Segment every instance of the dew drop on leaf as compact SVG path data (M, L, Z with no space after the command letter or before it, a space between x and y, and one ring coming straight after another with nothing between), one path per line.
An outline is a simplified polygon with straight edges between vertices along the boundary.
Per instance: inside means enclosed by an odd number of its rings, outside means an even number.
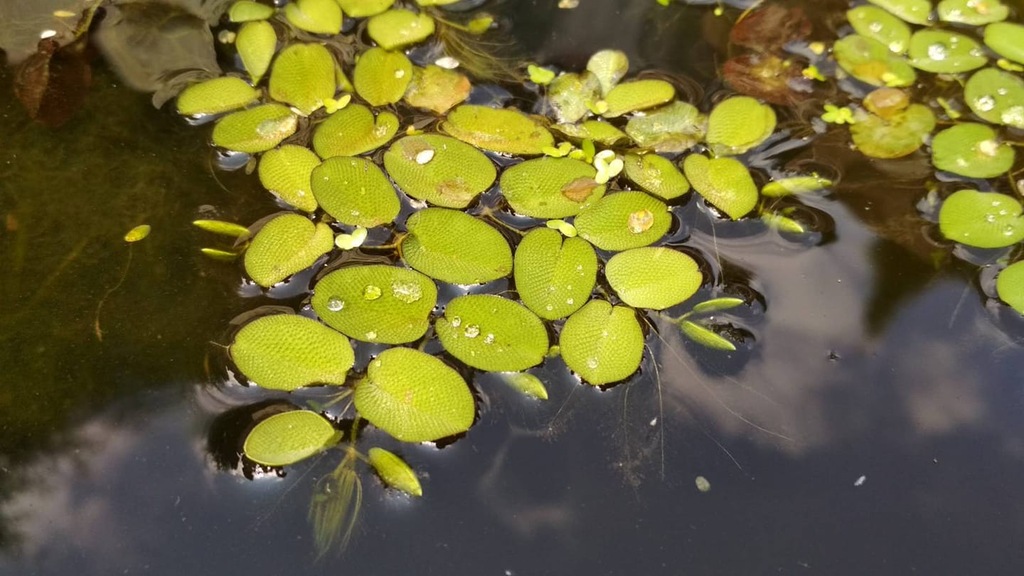
M364 290L363 295L366 300L375 300L379 298L382 294L382 290L378 286L374 285L367 285Z

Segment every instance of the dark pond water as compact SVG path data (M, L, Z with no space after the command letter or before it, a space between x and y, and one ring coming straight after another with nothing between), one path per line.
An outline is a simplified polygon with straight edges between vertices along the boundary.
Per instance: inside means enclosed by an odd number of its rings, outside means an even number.
M925 159L873 164L848 151L841 140L823 139L799 154L843 174L833 193L806 202L835 222L826 242L810 248L771 232L731 236L698 224L689 243L711 261L717 252L730 278L763 294L768 310L749 322L757 344L734 360L684 342L668 327L653 348L660 366L606 393L552 376L548 403L529 402L487 380L476 381L484 400L480 419L464 439L441 451L427 446L403 447L403 454L424 476L425 497L414 501L394 496L367 475L360 521L347 552L317 560L306 512L316 479L337 465L333 456L297 466L282 477L246 478L217 468L209 440L216 416L247 400L221 382L222 344L229 320L254 304L238 296L239 269L198 255L208 239L189 225L199 215L249 223L276 209L253 177L214 170L203 128L189 127L99 67L84 108L59 130L31 123L12 96L12 71L0 71L0 318L0 575L222 574L499 575L756 574L1024 574L1024 394L1021 320L981 295L978 267L932 256L939 250L916 207L929 171ZM609 46L626 49L638 65L686 72L703 83L714 75L715 36L728 26L704 9L661 10L652 2L582 2L577 11L559 11L548 2L523 3L514 30L537 59L578 67L593 50ZM153 226L152 236L128 249L120 236L142 221ZM697 475L710 481L710 493L695 488Z

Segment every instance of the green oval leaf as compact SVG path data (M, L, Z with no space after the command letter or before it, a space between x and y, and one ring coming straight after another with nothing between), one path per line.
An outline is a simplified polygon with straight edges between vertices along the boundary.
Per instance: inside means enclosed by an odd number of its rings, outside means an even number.
M565 238L557 231L547 228L535 228L526 234L516 248L514 264L514 278L517 291L524 304L543 319L552 320L566 317L584 305L596 284L597 256L589 242L579 238Z
M284 145L266 152L260 159L258 169L259 178L264 187L290 205L306 212L314 212L318 205L311 188L311 173L320 163L320 159L307 148L295 145Z
M279 314L261 317L245 325L237 334L229 350L232 359L242 373L253 383L265 389L291 391L301 387L317 384L344 385L349 369L354 365L354 352L347 337L311 319L293 314Z
M268 69L276 51L277 37L273 27L268 21L253 21L242 24L237 33L235 41L235 46L245 69L249 74L254 85L258 84Z
M999 55L1024 65L1024 25L1004 22L997 22L986 26L984 32L984 43Z
M962 244L982 248L998 248L1012 245L1024 239L1024 218L1021 217L1022 207L1017 199L1004 194L981 192L973 190L960 190L949 196L942 204L939 214L940 230L945 237Z
M356 156L375 150L389 141L398 132L399 120L396 115L388 111L381 111L375 118L373 112L365 106L358 104L350 104L344 108L333 113L321 124L317 127L313 137L313 148L322 159L334 156Z
M932 142L932 162L938 169L974 178L990 178L1002 175L1012 167L1015 156L1013 148L1004 143L1000 143L994 130L986 125L975 123L962 123L946 129L936 134Z
M268 287L281 281L293 274L309 267L321 256L330 251L333 246L333 233L328 225L321 223L315 224L303 216L289 213L278 216L266 223L256 235L245 254L244 262L245 270L254 281L261 286Z
M583 209L604 196L606 186L597 184L594 178L597 173L593 166L577 159L544 157L525 161L505 169L500 178L502 194L514 211L527 216L546 219L566 217L576 215Z
M399 213L401 205L393 186L385 174L375 163L363 158L336 156L327 159L312 171L312 190L316 199L324 210L341 223L355 226L372 227L392 223Z
M559 343L562 357L568 367L579 375L590 385L603 385L622 380L633 374L639 367L643 351L643 334L634 310L625 306L614 306L603 300L592 300L568 319L562 330Z
M422 487L415 473L409 465L398 456L391 452L374 446L368 452L367 456L370 464L375 470L385 484L413 496L422 496Z
M214 127L212 137L214 144L220 147L244 153L255 153L267 151L277 146L282 141L295 133L298 125L297 118L287 107L279 104L264 104L247 110L230 113L219 120Z
M354 403L360 415L372 424L401 441L412 442L432 441L464 432L472 425L475 413L475 404L468 386L458 373L439 359L419 351L407 348L391 348L381 353L377 358L370 362L366 379L356 385Z
M357 62L353 74L353 83L357 94L373 106L382 106L398 102L405 92L412 78L412 65L408 58L402 53L388 51L381 48L372 48L361 54Z
M549 344L546 328L539 318L522 305L496 295L480 294L457 297L448 303L443 316L436 320L435 327L439 340L446 350L465 364L481 370L500 372L515 372L525 370L542 362L548 350Z
M899 87L912 85L916 79L916 73L905 59L891 52L887 46L873 39L857 34L851 34L835 42L833 49L834 56L838 64L848 73L859 80L877 86Z
M850 128L853 143L864 155L876 158L898 158L911 154L920 148L935 126L936 120L933 112L926 106L919 104L911 104L902 110L890 113L886 118L872 113L858 115L857 120Z
M686 176L697 192L718 209L726 213L731 219L736 220L750 212L757 203L758 194L756 186L747 168L737 160L728 157L709 159L703 155L691 154L685 158L683 165Z
M695 106L684 102L677 101L640 116L633 116L628 120L625 131L642 148L661 153L677 153L686 151L704 139L707 119Z
M913 24L928 25L932 6L930 0L869 0L869 2L879 6L905 21Z
M732 342L710 329L700 324L687 320L683 320L679 325L683 334L699 344L708 348L726 351L735 351L736 347Z
M861 35L875 40L886 46L890 51L900 54L905 53L908 48L912 32L907 24L887 11L875 6L863 5L847 11L847 19L856 32Z
M987 58L980 44L968 36L943 30L924 29L916 32L911 39L909 49L910 64L916 68L930 72L951 74L970 71L984 66L987 62Z
M672 217L664 203L642 192L632 192L624 191L606 196L580 213L575 220L575 226L580 236L602 250L625 250L649 245L659 240L670 228Z
M624 173L630 180L642 189L665 200L676 199L690 190L690 184L673 162L656 154L631 154L626 155L624 163Z
M400 247L402 257L409 265L433 278L446 282L465 285L483 283L506 276L512 271L512 255L508 243L500 233L485 222L459 211L442 208L428 208L412 214L405 223L409 234L403 238Z
M986 121L1010 126L1024 130L1024 80L1013 74L993 68L988 68L973 74L964 87L964 99L973 112Z
M296 27L307 32L316 34L333 35L338 34L341 30L343 19L341 8L335 0L293 0L284 7L283 12L287 20Z
M497 174L494 165L486 155L468 144L447 136L435 134L406 136L395 142L384 155L384 165L388 173L402 191L412 197L438 206L450 208L465 208L480 194L492 186Z
M463 104L450 112L447 118L441 125L442 130L454 137L482 149L505 154L526 155L542 155L545 148L554 146L554 138L542 124L533 118L513 109L495 109L483 106Z
M663 80L651 79L635 80L617 85L606 94L604 101L607 105L607 109L602 115L608 118L617 117L627 113L652 108L672 101L675 96L675 89L671 84Z
M605 276L612 288L625 303L633 307L660 310L679 304L692 296L701 286L703 276L696 261L687 255L667 247L646 247L626 251L616 254L609 259L605 267Z
M700 302L692 308L692 313L702 313L726 310L745 304L745 300L740 298L728 297L720 297Z
M300 410L294 410L274 415L260 422L250 431L244 443L243 450L248 459L266 466L286 466L317 454L339 442L340 435L327 420L315 412Z
M999 0L942 0L937 7L938 18L943 21L978 26L1004 20L1009 16L1009 9Z
M367 25L367 33L373 41L386 50L394 50L418 43L430 37L434 32L435 27L433 18L425 13L416 13L410 10L402 9L394 9L369 18Z
M387 10L394 4L394 0L336 0L341 7L345 14L354 18L362 18L376 15L382 13Z
M334 96L336 91L336 62L328 50L323 45L298 43L289 46L279 53L274 63L269 80L269 94L273 99L291 105L304 115L308 115L323 106L324 102Z
M260 20L265 20L274 15L275 11L274 7L250 0L238 0L232 4L228 11L228 17L231 22L236 23L246 22Z
M398 344L415 341L424 335L429 325L429 315L436 304L437 292L434 282L416 271L389 265L359 265L341 268L325 275L314 287L311 305L319 317L329 326L357 340L390 344Z
M240 239L245 239L249 237L250 233L248 228L234 223L216 220L199 219L192 222L193 225L205 231Z
M771 106L764 104L753 98L746 96L734 96L726 99L718 103L709 115L706 141L712 151L716 156L741 154L763 142L774 132L776 124L776 115Z
M204 81L191 85L181 92L177 100L177 107L178 113L187 116L216 114L241 108L257 100L260 93L241 78L226 76Z
M1010 265L1001 271L996 278L996 286L998 297L1019 313L1024 315L1024 261L1019 261Z
M462 74L432 64L424 68L414 67L413 72L413 77L403 97L404 101L411 106L430 111L439 115L446 113L453 107L467 99L472 87L468 78Z

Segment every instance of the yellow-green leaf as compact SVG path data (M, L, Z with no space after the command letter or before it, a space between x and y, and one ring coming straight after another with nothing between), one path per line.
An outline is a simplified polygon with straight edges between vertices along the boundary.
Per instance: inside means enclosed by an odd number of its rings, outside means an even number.
M633 182L642 189L654 195L666 200L678 198L688 192L690 188L690 184L673 162L656 154L631 154L625 155L624 166L624 174Z
M268 19L275 14L275 7L250 0L238 0L232 4L228 11L228 17L231 22L237 23Z
M701 154L690 154L684 161L683 166L686 176L697 192L718 209L726 213L731 219L736 220L750 212L756 206L758 195L757 189L748 170L743 164L731 157L709 159Z
M762 143L773 133L776 125L776 116L771 106L761 103L755 99L747 96L734 96L726 99L718 103L709 115L706 141L712 151L716 156L741 154Z
M604 196L605 186L595 182L596 169L591 165L576 159L543 157L526 161L505 169L500 178L502 193L512 209L520 214L542 219L561 218L575 215Z
M542 381L535 375L525 372L512 372L510 373L500 373L501 378L512 387L524 394L540 400L548 400L548 393Z
M294 145L284 145L266 152L260 159L258 169L259 178L265 188L288 204L306 212L314 213L318 205L311 188L311 173L320 163L320 159L306 147Z
M355 386L354 403L360 415L372 424L401 441L410 442L433 441L464 432L472 425L475 413L475 403L467 384L457 372L439 359L417 350L399 347L386 350L370 363L366 378Z
M272 99L291 105L303 114L308 115L323 106L324 102L334 96L336 91L334 58L324 46L317 44L296 43L289 46L279 53L274 63L269 80L269 93Z
M321 319L329 326L357 340L389 344L398 344L415 341L424 335L429 325L429 316L437 301L437 288L431 279L413 270L387 265L375 264L348 266L331 272L318 281L314 287L311 305Z
M694 294L701 285L703 276L696 261L688 255L668 247L645 247L625 251L614 255L608 261L605 267L605 277L623 302L633 307L660 310L671 307L684 301Z
M625 131L641 147L652 151L664 153L677 153L685 151L704 139L707 119L695 106L684 102L676 101L640 116L636 115L628 120Z
M408 235L404 237L400 246L402 257L410 266L438 280L456 284L479 284L507 276L512 272L512 254L507 241L499 232L486 223L460 211L442 208L427 208L410 215L406 223Z
M242 61L243 66L250 76L254 85L258 84L268 69L276 51L277 37L273 27L268 21L253 21L242 24L237 33L235 41L235 46Z
M435 328L440 342L449 353L469 366L486 371L507 372L521 371L542 363L549 346L547 330L541 320L525 307L500 296L489 294L472 294L455 298L446 305L444 315L435 320Z
M460 73L431 64L423 68L413 67L413 78L404 95L405 102L414 107L430 111L440 115L467 99L472 87L468 78Z
M434 32L434 20L426 13L418 13L404 9L393 9L371 17L367 22L367 33L373 41L386 50L394 50L418 43L430 37Z
M212 138L215 145L231 150L248 153L264 152L273 148L296 131L298 125L297 118L290 109L282 105L273 103L258 106L246 110L230 113L219 120L214 127Z
M266 389L289 391L315 384L344 385L349 371L354 363L354 353L348 338L314 320L294 314L277 314L261 317L245 325L237 334L229 349L232 360L249 381Z
M405 137L395 142L384 155L384 165L388 173L398 186L409 196L438 206L450 208L465 208L480 194L492 186L497 174L494 165L488 157L477 149L459 140L439 134L426 134Z
M996 287L999 298L1009 305L1020 314L1024 315L1024 262L1018 261L1001 270L996 278Z
M959 190L948 197L942 204L939 214L940 230L945 237L962 244L982 248L997 248L1014 245L1024 239L1024 220L1021 203L1014 197L999 193L981 192L974 190Z
M145 239L149 234L151 230L151 225L143 224L135 227L125 234L124 241L128 243L134 243Z
M590 242L602 250L623 250L650 245L663 237L671 225L672 217L665 203L642 192L624 191L608 195L581 212L575 219L575 225L580 237Z
M683 320L679 325L682 332L692 340L706 347L719 350L728 351L735 351L736 348L734 344L714 331L700 324L687 320Z
M996 132L989 126L978 123L962 123L943 130L935 135L932 142L932 161L936 168L972 178L993 178L1005 173L1014 165L1015 153L1012 147L998 140Z
M187 116L216 114L242 108L258 99L259 93L245 81L236 77L225 76L193 84L182 91L177 100L177 107L178 113Z
M560 347L561 355L567 366L589 384L602 385L620 381L632 375L639 367L643 352L643 334L634 310L625 306L614 306L603 300L592 300L567 319L560 336Z
M345 14L354 18L362 18L376 15L382 13L388 9L394 4L394 0L336 0L341 7Z
M547 320L564 318L582 307L589 297L595 285L597 270L597 256L589 242L579 238L563 238L557 231L547 228L536 228L527 233L516 248L514 264L514 277L517 291L524 304L539 316Z
M313 147L320 157L327 158L334 156L356 156L375 150L389 141L397 132L400 123L396 115L388 111L382 111L375 117L371 109L359 104L350 104L344 108L330 115L316 130L313 137Z
M379 48L372 48L361 54L357 62L353 74L353 84L358 95L373 106L382 106L398 102L404 94L412 78L412 64L406 56L399 52L392 52Z
M367 455L369 462L385 484L413 496L422 496L422 487L415 473L409 465L398 456L391 452L381 448L374 447L369 450Z
M504 154L525 155L543 155L544 148L554 146L554 140L549 131L539 122L533 118L513 109L496 109L483 106L463 104L451 111L441 128L450 135L479 148Z
M663 80L651 79L635 80L619 84L607 93L604 100L607 104L607 110L601 114L608 118L617 117L630 112L649 109L672 101L675 96L675 89L671 84Z
M328 225L321 223L315 224L305 217L295 214L289 213L278 216L266 223L256 235L245 255L244 263L246 272L259 285L268 287L281 281L293 274L309 267L321 256L333 248L333 233Z
M292 410L274 415L258 423L249 433L243 445L243 451L250 460L268 466L286 466L317 454L334 445L340 440L341 436L326 419L312 411Z
M372 227L392 223L399 213L401 205L393 186L381 169L374 163L364 158L336 156L327 159L312 171L312 191L317 201L323 209L341 223L356 226Z
M335 0L291 0L283 9L284 15L289 22L296 27L307 32L318 34L331 35L338 34L341 30L343 19L341 8Z

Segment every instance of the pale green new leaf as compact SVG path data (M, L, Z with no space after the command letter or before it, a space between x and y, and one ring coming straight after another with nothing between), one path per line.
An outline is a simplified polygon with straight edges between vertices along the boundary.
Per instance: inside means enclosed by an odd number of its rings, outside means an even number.
M617 85L606 94L604 101L607 105L607 109L602 115L608 118L617 117L630 112L649 109L672 101L675 96L675 88L669 83L663 80L653 79L635 80Z
M337 444L341 436L325 418L313 411L293 410L276 414L257 424L249 433L244 442L243 451L248 459L266 466L287 466L317 454Z
M728 351L735 351L736 347L732 342L710 329L697 323L687 320L683 320L679 325L682 332L692 340L706 347L719 350Z
M285 17L291 24L300 29L315 34L334 35L339 33L342 27L343 19L341 8L335 0L291 0L283 9Z
M464 432L472 425L475 414L475 404L468 385L458 373L439 359L417 350L399 347L386 350L370 363L366 378L355 386L354 403L359 414L373 425L401 441L412 442L433 441Z
M720 297L700 302L692 308L692 313L703 313L727 310L745 304L745 300L740 298L730 297Z
M771 106L761 103L755 99L747 96L734 96L719 102L712 110L709 116L706 142L716 156L741 154L763 142L774 132L776 124L776 115Z
M694 106L684 102L676 101L642 115L633 116L628 120L625 131L642 148L656 152L667 153L677 153L686 151L705 138L707 118Z
M354 18L363 18L382 13L388 9L394 4L394 0L336 0L343 10L344 14Z
M599 51L592 55L588 61L586 68L596 78L602 94L608 94L628 72L629 66L628 58L623 51L606 49Z
M378 447L372 447L368 452L367 457L371 465L385 484L412 496L422 496L422 487L414 471L407 463L394 453Z
M501 379L512 387L525 395L542 400L548 400L548 393L542 381L535 375L525 372L500 373Z
M832 181L818 176L794 176L774 180L765 184L761 190L761 194L767 197L780 197L795 194L801 194L820 191L828 188L832 186Z
M234 23L246 22L260 20L267 20L276 13L274 7L250 0L238 0L232 4L228 11L229 20Z
M561 74L548 85L547 98L559 122L564 123L575 123L587 115L590 109L588 105L593 105L601 98L600 85L598 78L590 72L585 72L580 74L572 73Z
M229 350L232 360L249 381L265 389L291 391L301 387L317 384L344 385L349 369L354 365L354 353L348 338L314 320L289 313L261 317L245 325L237 334Z
M748 170L743 164L731 157L709 159L703 155L691 154L684 161L683 167L686 176L696 191L716 208L726 213L731 219L736 220L747 214L756 206L758 195L756 186Z

